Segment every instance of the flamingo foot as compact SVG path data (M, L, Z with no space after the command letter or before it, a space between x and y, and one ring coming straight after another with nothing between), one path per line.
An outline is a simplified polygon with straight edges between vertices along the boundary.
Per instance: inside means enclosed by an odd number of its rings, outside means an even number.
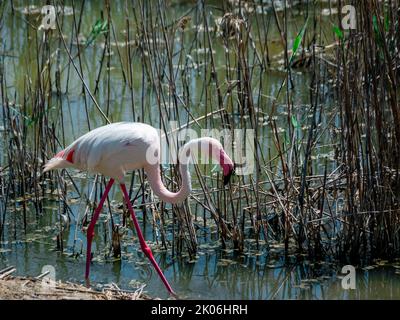
M85 279L85 284L87 288L90 288L90 279L88 278Z
M170 294L174 296L177 296L169 284L165 276L160 268L157 263L149 246L145 243L142 246L141 244L141 248L144 253L153 265L155 269L159 275L162 281Z

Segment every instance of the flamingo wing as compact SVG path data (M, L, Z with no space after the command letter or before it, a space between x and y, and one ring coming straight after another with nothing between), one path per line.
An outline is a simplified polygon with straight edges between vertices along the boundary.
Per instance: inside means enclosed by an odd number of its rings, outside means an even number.
M159 149L159 137L157 131L152 127L146 124L140 123L119 122L100 127L93 130L80 137L64 150L59 153L47 163L46 171L57 168L72 166L84 170L101 173L107 176L121 180L126 170L131 170L145 167L147 163L146 155L149 147Z
M159 144L159 138L156 130L151 126L139 123L130 123L122 122L108 125L95 129L81 137L73 144L67 150L74 150L74 164L79 168L102 173L116 178L113 174L121 176L121 171L131 170L141 168L146 165L146 153L149 147Z

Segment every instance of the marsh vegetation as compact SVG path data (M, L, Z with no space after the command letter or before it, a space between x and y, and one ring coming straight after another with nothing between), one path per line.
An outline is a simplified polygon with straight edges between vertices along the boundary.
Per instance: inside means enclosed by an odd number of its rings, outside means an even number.
M250 158L255 160L251 174L235 176L227 188L223 186L220 172L211 163L192 167L194 191L184 205L167 205L153 196L143 171L131 172L127 178L131 198L148 240L161 266L183 297L276 299L281 298L378 298L375 293L388 298L399 298L400 218L399 206L400 186L400 113L397 96L399 53L399 5L397 1L348 1L355 9L355 29L342 29L344 1L180 1L49 1L56 9L55 29L43 30L42 3L12 0L0 2L0 237L0 267L14 265L20 274L38 275L43 265L54 265L60 278L83 282L85 231L105 187L104 177L71 170L42 174L43 163L85 132L110 122L135 121L149 123L168 135L189 128L198 132L203 128L245 132L243 139L253 146ZM93 280L100 286L114 282L123 287L136 288L147 282L150 294L160 295L157 277L141 254L125 207L117 193L107 203L97 227L92 269ZM344 264L357 265L361 273L356 292L343 292L336 276ZM171 191L179 187L179 172L175 164L162 166L163 180ZM383 290L371 290L380 283L386 284ZM175 145L175 135L165 143Z

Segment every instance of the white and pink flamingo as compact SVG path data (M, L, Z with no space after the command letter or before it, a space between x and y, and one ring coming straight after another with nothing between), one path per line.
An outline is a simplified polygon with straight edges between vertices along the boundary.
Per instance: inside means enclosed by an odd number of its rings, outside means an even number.
M155 194L163 201L175 204L184 201L191 192L191 182L188 167L188 161L197 151L218 161L222 168L224 176L224 185L228 183L234 169L234 165L218 140L208 137L191 140L182 147L179 152L179 166L182 183L179 191L175 193L168 191L161 180L160 167L160 139L156 129L149 125L141 123L120 122L103 126L93 130L80 137L65 149L57 154L45 164L43 172L55 169L71 167L98 173L111 177L95 211L87 231L87 249L85 278L88 285L91 257L91 245L94 234L94 228L108 194L115 180L119 183L126 203L132 218L142 250L151 262L156 270L169 293L175 294L154 258L151 250L145 242L132 206L124 181L125 172L143 168L146 172L148 181Z

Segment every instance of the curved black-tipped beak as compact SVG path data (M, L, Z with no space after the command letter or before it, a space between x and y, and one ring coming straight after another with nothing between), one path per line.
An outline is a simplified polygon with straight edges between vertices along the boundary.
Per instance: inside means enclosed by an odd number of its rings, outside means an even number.
M224 186L226 186L229 182L231 178L231 177L234 173L234 167L232 167L228 174L224 176Z

